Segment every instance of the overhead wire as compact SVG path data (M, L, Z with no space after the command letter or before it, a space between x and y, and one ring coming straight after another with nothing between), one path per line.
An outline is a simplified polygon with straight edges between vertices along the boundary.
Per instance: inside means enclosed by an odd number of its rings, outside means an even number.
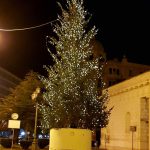
M45 26L52 23L56 21L58 21L58 19L51 21L38 25L34 26L33 26L22 28L16 28L10 29L0 28L0 31L7 32L21 31L29 30L41 27Z

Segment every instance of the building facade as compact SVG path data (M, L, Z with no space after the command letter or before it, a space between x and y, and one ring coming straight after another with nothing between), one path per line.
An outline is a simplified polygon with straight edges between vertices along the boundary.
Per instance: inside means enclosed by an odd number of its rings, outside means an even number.
M13 74L9 72L1 67L0 68L0 99L9 94L10 93L10 89L15 87L15 86L22 80Z
M108 105L108 109L113 107L110 117L109 123L107 127L108 128L102 129L102 134L101 147L116 149L120 150L123 149L129 150L133 149L138 150L149 150L150 148L150 126L149 122L150 118L149 112L150 104L150 71L149 71L119 83L115 85L109 87L108 90L110 98Z
M124 58L120 61L116 60L118 59L108 60L107 62L104 69L104 80L106 84L107 88L108 87L115 84L130 78L134 76L138 75L142 73L150 70L150 66L146 65L140 64L129 62L128 61L126 57L122 57Z
M99 41L95 40L94 39L91 43L91 44L93 47L94 57L103 57L103 62L105 59L106 63L104 66L103 78L106 85L106 87L108 87L115 84L130 78L140 74L142 73L150 70L150 66L149 65L145 65L131 62L130 63L124 55L121 61L115 58L113 59L107 59L107 55L105 51L104 50L103 46Z

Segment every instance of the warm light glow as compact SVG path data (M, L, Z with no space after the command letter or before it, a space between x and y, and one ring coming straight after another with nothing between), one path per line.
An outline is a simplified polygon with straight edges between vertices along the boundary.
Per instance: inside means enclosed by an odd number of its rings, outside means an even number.
M3 37L1 31L0 34L0 46L3 42Z

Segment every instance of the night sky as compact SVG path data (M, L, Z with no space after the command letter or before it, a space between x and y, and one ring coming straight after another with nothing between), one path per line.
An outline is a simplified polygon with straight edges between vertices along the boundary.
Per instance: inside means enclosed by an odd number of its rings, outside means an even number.
M115 1L107 0L85 0L85 7L92 16L90 23L91 25L95 25L99 31L96 37L103 45L105 50L107 54L108 59L116 57L116 58L121 59L125 54L130 62L133 62L150 65L150 61L148 53L150 49L150 44L149 40L150 32L150 25L149 21L150 17L150 0L120 0ZM51 63L51 60L46 48L46 35L52 36L52 28L50 24L45 26L38 28L30 30L9 32L4 31L0 31L0 66L6 69L19 77L23 78L28 71L33 70L38 72L42 72L43 66ZM59 11L58 7L55 0L4 0L0 2L0 29L4 29L25 28L42 24L57 19L57 15ZM64 0L59 0L60 2L64 2Z

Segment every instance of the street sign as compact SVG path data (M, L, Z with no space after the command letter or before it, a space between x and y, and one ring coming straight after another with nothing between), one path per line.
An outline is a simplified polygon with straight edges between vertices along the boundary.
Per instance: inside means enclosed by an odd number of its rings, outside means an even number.
M130 131L135 132L136 132L136 126L130 126Z
M8 123L8 128L19 129L20 127L20 120L9 120Z

